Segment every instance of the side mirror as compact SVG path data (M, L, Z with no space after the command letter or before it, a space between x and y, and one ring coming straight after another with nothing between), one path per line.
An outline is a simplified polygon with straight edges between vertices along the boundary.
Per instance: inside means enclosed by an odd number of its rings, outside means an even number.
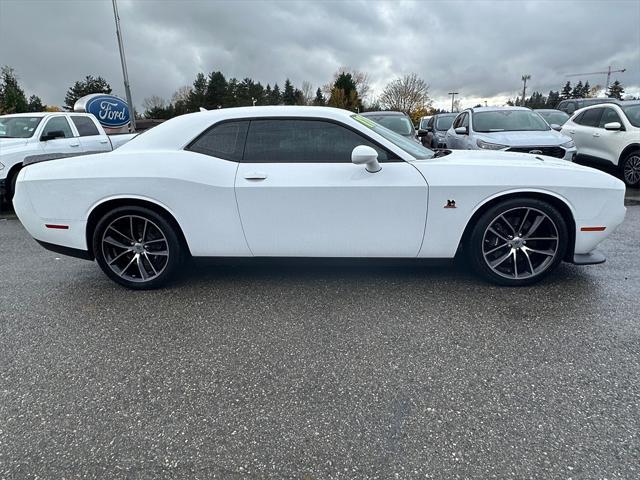
M45 134L42 135L40 139L43 141L53 140L59 138L65 138L65 133L62 131L58 130L56 131L50 131Z
M366 170L371 173L375 173L381 170L381 167L378 161L378 154L376 150L371 147L363 145L359 145L354 148L352 152L351 158L353 163L357 165L365 165Z
M455 133L461 135L468 135L468 127L459 127L455 128Z
M559 125L554 123L550 125L551 128L556 131L561 131L562 127Z
M622 125L618 122L612 122L604 124L604 128L607 130L614 131L620 130L622 129Z

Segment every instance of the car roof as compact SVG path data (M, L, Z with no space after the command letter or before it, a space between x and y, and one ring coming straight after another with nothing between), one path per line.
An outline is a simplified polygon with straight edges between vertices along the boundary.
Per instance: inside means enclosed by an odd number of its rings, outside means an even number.
M360 115L365 116L407 116L404 112L396 111L369 111L371 112L366 112L360 113Z
M478 107L466 109L475 112L484 112L499 111L512 110L529 111L532 110L526 107L514 106L489 106L485 107Z
M567 113L561 110L555 109L533 109L534 111L539 112L557 112L566 114Z
M0 118L5 117L11 116L12 117L43 117L47 115L54 114L65 114L69 112L30 112L28 113L17 113L0 115Z
M434 117L437 116L437 117L446 116L456 116L460 113L456 113L447 112L443 113L439 113L434 115Z

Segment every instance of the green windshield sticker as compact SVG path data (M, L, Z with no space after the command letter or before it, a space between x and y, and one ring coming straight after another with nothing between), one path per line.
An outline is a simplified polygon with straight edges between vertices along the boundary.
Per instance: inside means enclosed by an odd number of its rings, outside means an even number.
M358 115L355 115L351 118L353 118L360 123L369 128L373 128L377 125L372 121L362 116Z

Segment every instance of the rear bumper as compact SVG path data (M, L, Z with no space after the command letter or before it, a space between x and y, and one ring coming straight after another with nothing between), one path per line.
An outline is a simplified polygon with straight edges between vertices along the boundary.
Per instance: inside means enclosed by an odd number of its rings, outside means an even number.
M598 250L593 251L585 254L574 254L572 263L576 265L591 265L604 263L606 261L606 257Z
M88 251L74 248L67 247L46 242L35 239L41 246L50 251L64 255L82 259L87 260L93 260L93 258Z

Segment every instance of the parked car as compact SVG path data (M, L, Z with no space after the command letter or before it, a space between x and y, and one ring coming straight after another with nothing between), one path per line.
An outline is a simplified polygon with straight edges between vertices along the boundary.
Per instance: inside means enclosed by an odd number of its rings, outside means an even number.
M534 109L535 112L542 116L553 129L554 125L562 126L571 116L565 112L559 110L551 109Z
M446 133L452 124L457 115L456 113L443 113L434 115L428 125L425 134L422 138L424 145L431 148L447 148L446 139Z
M560 101L556 108L561 111L565 112L571 116L575 111L583 108L589 106L604 103L618 102L609 98L577 98L575 99L568 99Z
M421 117L417 130L419 131L422 130L426 130L428 124L430 119L433 117L431 116L425 116Z
M526 285L541 279L564 260L578 264L602 263L605 259L595 248L625 219L624 183L598 170L549 157L499 152L433 151L353 112L325 107L270 106L221 109L179 116L153 128L111 153L92 155L80 170L78 158L64 158L27 165L18 176L14 204L17 215L29 233L47 249L96 261L108 277L129 288L140 289L157 287L172 278L184 257L242 256L453 258L462 247L476 270L487 279L503 285Z
M107 135L93 114L83 113L42 112L5 115L0 115L0 202L3 196L10 202L13 197L16 179L26 157L40 154L44 155L59 154L71 155L110 151L117 148L133 138L136 134L127 134Z
M365 112L361 114L364 117L369 118L374 121L398 134L415 141L420 142L413 124L409 116L402 112L390 111L375 111L373 112Z
M468 109L458 114L451 127L447 132L445 137L447 147L453 149L484 150L497 150L528 153L559 158L571 161L576 153L575 145L570 138L552 129L542 117L530 109L523 107L479 107Z
M626 101L621 103L613 103L601 104L584 108L574 114L563 126L562 132L572 138L577 146L579 159L617 166L626 185L635 187L640 186L640 101Z

